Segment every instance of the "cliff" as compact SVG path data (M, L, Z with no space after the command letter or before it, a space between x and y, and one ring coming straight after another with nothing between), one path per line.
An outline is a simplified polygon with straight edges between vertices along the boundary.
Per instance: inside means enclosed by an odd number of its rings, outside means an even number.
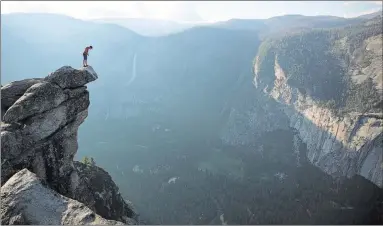
M351 177L358 174L368 179L380 187L383 187L383 160L382 141L383 137L382 90L382 23L381 18L376 18L365 23L341 29L317 30L288 35L282 38L266 40L260 47L254 65L255 78L254 83L257 89L264 92L266 98L270 98L280 103L280 107L289 120L290 127L294 128L303 142L307 145L307 156L310 161L327 173L336 177Z
M89 99L89 93L85 85L97 79L97 75L91 67L84 68L79 70L64 66L44 78L27 79L10 83L1 88L1 108L2 112L1 133L1 194L3 202L1 209L2 224L10 224L14 221L20 221L24 224L133 224L137 222L133 219L137 216L132 207L125 202L119 192L117 187L108 173L95 166L88 166L72 160L78 149L77 136L78 129L88 115Z

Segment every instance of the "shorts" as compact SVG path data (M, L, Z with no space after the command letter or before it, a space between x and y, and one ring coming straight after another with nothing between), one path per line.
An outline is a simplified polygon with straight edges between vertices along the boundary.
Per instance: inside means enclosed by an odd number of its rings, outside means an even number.
M84 60L87 60L87 54L84 53L83 56Z

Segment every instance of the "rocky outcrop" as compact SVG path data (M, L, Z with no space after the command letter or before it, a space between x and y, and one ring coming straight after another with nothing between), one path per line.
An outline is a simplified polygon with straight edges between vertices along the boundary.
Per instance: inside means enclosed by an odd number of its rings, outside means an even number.
M16 81L1 87L1 118L3 118L3 116L6 110L22 96L28 88L37 83L41 81L43 79L36 78L34 79L27 79L19 81Z
M376 113L373 114L369 113L351 112L340 116L335 114L330 109L318 105L309 95L305 95L298 89L288 84L288 77L283 69L279 64L277 55L275 56L274 73L274 81L272 86L262 86L262 75L256 73L255 81L256 79L257 88L264 91L266 95L282 104L281 108L288 117L290 122L290 127L296 129L302 141L307 144L307 157L312 163L320 168L325 172L336 177L351 177L358 174L368 179L380 187L383 187L383 147L382 143L383 123L383 115ZM370 75L377 81L376 76L380 76L380 81L383 75L374 73ZM256 69L260 65L255 65Z
M289 126L294 129L299 137L307 145L307 157L309 161L327 173L335 177L351 177L355 175L360 175L371 181L380 187L383 187L383 116L381 109L383 101L382 48L382 21L380 17L366 22L343 28L327 30L314 30L291 34L264 41L259 47L254 66L254 88L264 93L264 97L256 97L261 99L265 98L279 103L275 110L280 111L288 118Z
M49 185L35 174L26 169L23 169L11 177L1 188L1 197L2 201L1 210L1 224L22 225L30 224L35 225L59 225L63 224L70 225L81 225L85 224L96 225L104 224L109 225L123 225L122 222L107 220L94 212L82 203L59 194L53 190L49 188Z
M380 187L383 187L382 144L382 120L363 115L349 115L341 118L333 115L326 109L313 105L301 112L286 105L286 113L290 118L290 125L297 130L301 138L307 145L308 149L307 156L310 161L327 173L334 176L344 176L351 177L358 174L373 182Z
M73 162L78 175L78 180L77 185L73 191L73 198L84 203L88 203L88 207L105 217L109 219L116 219L116 220L128 223L135 223L127 217L136 215L132 205L128 204L122 197L117 186L113 181L110 175L103 169L94 165L87 165L80 162Z
M3 184L16 173L23 169L27 169L34 173L48 184L50 188L64 196L80 201L98 214L107 219L120 221L127 224L131 224L135 222L131 217L135 216L134 212L124 201L119 194L117 188L109 175L99 173L100 169L92 168L95 172L89 171L85 174L78 170L82 167L75 167L73 160L78 148L77 137L78 128L88 115L89 99L89 93L84 85L97 79L97 75L91 67L84 68L79 70L64 66L43 79L28 79L9 84L1 88L2 100L2 109L4 113L1 124L1 183ZM102 199L96 199L97 194L93 192L110 194ZM97 184L94 180L89 181L93 172L99 180ZM91 189L84 189L85 183L89 186L96 186Z
M4 108L8 108L14 103L24 94L27 89L33 85L42 81L42 79L38 78L34 78L32 79L27 79L10 83L2 87L1 88L1 103Z
M69 181L73 166L72 160L77 150L77 130L80 124L84 121L88 114L87 109L89 105L89 94L87 90L78 91L69 89L65 90L55 84L48 82L44 79L26 89L25 93L12 104L9 108L4 107L6 111L2 120L1 142L2 150L2 167L1 182L3 183L15 173L22 169L27 168L36 173L39 177L47 180L55 189L60 189L61 184ZM51 74L61 74L62 68ZM78 70L83 73L92 74L86 70ZM97 79L97 75L93 74L94 78L93 80ZM69 95L75 93L78 95Z

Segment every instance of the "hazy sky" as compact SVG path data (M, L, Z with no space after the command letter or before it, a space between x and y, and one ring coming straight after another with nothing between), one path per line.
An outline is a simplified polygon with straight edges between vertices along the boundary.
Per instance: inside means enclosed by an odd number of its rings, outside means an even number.
M227 20L233 18L266 18L288 14L317 15L331 15L343 17L353 17L377 11L382 9L382 1L337 1L339 2L329 1L282 1L278 2L262 1L198 1L194 2L190 1L132 1L49 1L11 1L7 2L1 1L1 13L24 12L36 12L64 14L70 16L81 19L90 19L112 17L146 18L157 19L163 19L181 21L218 21Z

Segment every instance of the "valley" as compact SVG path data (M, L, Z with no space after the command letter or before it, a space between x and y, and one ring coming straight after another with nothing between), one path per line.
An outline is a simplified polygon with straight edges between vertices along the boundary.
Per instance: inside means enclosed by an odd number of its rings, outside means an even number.
M119 25L94 23L61 16L37 14L26 22L22 15L13 14L2 19L2 82L3 86L11 81L43 75L63 65L81 66L81 47L91 43L95 48L88 60L100 77L89 86L90 98L89 115L78 131L79 149L74 159L79 160L86 156L93 157L97 165L109 172L123 197L136 207L143 223L152 224L359 224L382 223L382 167L377 164L382 161L381 142L373 142L382 132L382 118L362 119L379 112L382 73L378 69L381 29L381 18L353 19L289 16L264 20L236 20L212 26L194 27L178 33L157 37L141 36ZM49 32L53 25L46 21L52 21L64 31L62 36L56 36ZM358 78L371 78L373 82L355 83ZM369 157L375 150L377 158ZM29 32L35 27L40 32ZM22 67L15 65L16 59Z

